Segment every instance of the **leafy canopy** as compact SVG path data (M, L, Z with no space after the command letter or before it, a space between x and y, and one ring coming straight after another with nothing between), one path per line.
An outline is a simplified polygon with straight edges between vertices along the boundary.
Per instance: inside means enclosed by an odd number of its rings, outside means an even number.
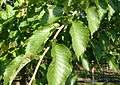
M81 72L78 68L83 68L86 72L90 72L93 67L98 68L97 71L102 71L99 69L103 69L104 64L111 70L119 73L120 55L120 22L119 24L120 18L120 0L0 0L0 85L12 85L17 78L24 80L29 82L31 77L33 74L37 63L39 58L41 60L41 64L39 65L39 69L37 70L37 74L32 84L39 85L46 85L44 84L53 85L64 85L71 84L71 85L75 84L79 74L76 72ZM49 51L47 51L46 55L42 58L41 56L44 52L46 47L50 47ZM60 30L61 26L65 27ZM54 40L53 37L58 37ZM23 76L26 75L26 77Z

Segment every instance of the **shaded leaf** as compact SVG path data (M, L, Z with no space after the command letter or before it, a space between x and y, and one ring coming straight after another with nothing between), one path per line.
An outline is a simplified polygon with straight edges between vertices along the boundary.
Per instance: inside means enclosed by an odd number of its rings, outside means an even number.
M71 60L71 54L68 48L63 45L59 44L57 44L53 46L51 52L51 54L52 58L53 58L51 63L48 69L47 77L48 83L48 85L65 85L65 83L72 70L72 68L70 64Z
M87 45L89 41L89 37L90 35L89 31L86 26L85 27L81 21L77 22L78 21L73 21L72 23L72 27L70 28L70 32L72 39L72 45L76 55L77 55L78 61L79 59L79 57L83 54L86 49Z
M108 5L108 0L98 0L99 4L98 5L103 9L107 9Z
M120 12L120 8L119 10L120 6L120 1L118 0L109 0L109 2L111 6L116 12Z
M90 3L90 0L79 0L80 4L82 8L83 9L87 9ZM77 1L78 0L76 0L76 1Z
M59 19L62 15L63 11L63 8L62 7L58 7L53 5L48 5L48 9L49 17L47 23L49 23L49 24L54 22Z
M116 64L114 59L112 58L110 61L109 59L109 63L108 63L110 67L110 70L111 68L114 72L118 72L119 67L118 69L118 64Z
M67 80L65 85L76 85L77 78L78 76L74 74L71 74Z

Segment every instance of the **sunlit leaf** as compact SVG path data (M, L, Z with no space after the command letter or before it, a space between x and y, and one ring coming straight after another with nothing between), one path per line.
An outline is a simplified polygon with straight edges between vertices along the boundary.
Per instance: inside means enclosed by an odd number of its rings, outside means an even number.
M25 65L31 61L32 60L28 59L30 58L22 55L17 57L7 66L6 70L5 68L4 77L4 85L11 85L12 83L12 82L18 73Z
M87 15L88 25L92 36L94 32L98 30L100 23L100 21L99 16L97 12L96 7L89 7L86 11Z
M65 85L75 85L77 80L78 76L74 74L71 74L67 80Z
M70 74L72 70L72 67L70 63L71 63L71 54L68 48L63 45L59 44L55 44L57 45L53 45L51 53L52 58L53 58L51 63L48 69L47 77L48 83L48 85L65 85L65 82Z
M108 7L108 11L109 9L108 17L109 21L113 15L115 12L115 11L109 4Z
M13 16L14 14L15 16L15 10L13 10L13 7L9 5L6 5L6 10L2 11L0 11L0 18L4 19L5 20Z
M110 70L111 68L114 72L118 72L118 64L116 64L114 59L112 58L113 59L109 60L108 64L109 63Z
M106 12L107 14L108 6L108 0L95 0L95 1L97 8L96 10L98 14L99 18L99 20L103 20L102 19L104 16Z
M90 35L89 30L81 21L73 21L72 23L72 27L70 28L70 32L72 39L72 45L76 55L77 55L78 61L79 59L79 57L83 54L86 49L87 45L88 44Z
M23 56L19 56L14 59L7 67L4 74L4 85L11 85L12 82L20 70L28 63L32 60L36 58L37 53L41 52L41 51L43 48L45 43L48 39L50 35L52 30L56 28L56 27L60 25L58 24L54 24L50 26L48 26L41 28L34 33L30 38L27 44L26 51L25 55Z
M81 57L82 65L84 68L85 69L88 71L90 70L89 67L89 63L87 59L86 58L85 59L86 55L82 55Z
M98 9L97 12L98 10L99 20L103 20L102 19L105 14L106 12L107 14L107 10L102 8L99 6L98 5Z
M54 30L56 30L54 29L60 25L56 23L57 24L54 24L52 25L39 28L38 30L34 32L32 36L29 38L26 49L26 51L25 49L26 53L31 53L36 54L40 52L43 48L45 43L48 39L53 31Z

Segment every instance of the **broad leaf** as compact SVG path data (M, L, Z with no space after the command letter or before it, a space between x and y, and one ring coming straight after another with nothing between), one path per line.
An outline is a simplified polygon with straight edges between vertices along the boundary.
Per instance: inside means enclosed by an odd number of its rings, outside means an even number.
M29 58L30 57L25 56L21 56L23 55L16 57L7 67L5 70L4 75L4 85L11 85L12 83L12 82L18 73L25 65L31 61Z
M90 37L89 29L84 25L83 24L81 21L77 22L78 21L73 21L72 23L72 27L70 28L70 32L72 39L72 45L76 55L77 55L78 61L79 59L79 57L83 54L86 49L87 45L89 41L89 35Z
M36 54L40 52L43 48L45 43L48 39L52 31L53 30L60 25L56 23L57 24L49 25L51 26L46 26L42 28L40 28L36 31L34 33L29 39L27 45L26 49L26 53L31 53Z
M36 55L43 49L45 43L48 39L53 29L54 29L58 26L60 25L58 24L54 24L50 26L46 26L42 28L41 28L34 33L30 38L27 44L26 51L25 55L23 56L16 57L7 67L4 73L4 85L11 85L12 82L18 73L25 65L31 61L31 60L36 59Z
M71 54L68 48L63 45L59 44L54 45L56 46L53 45L51 53L52 58L53 58L51 63L48 69L47 77L48 83L48 85L65 85L65 82L70 74L72 70L71 63L70 65L71 61Z
M86 11L87 15L88 25L91 33L91 37L96 30L97 32L97 30L99 27L100 22L99 15L97 12L96 7L89 7Z

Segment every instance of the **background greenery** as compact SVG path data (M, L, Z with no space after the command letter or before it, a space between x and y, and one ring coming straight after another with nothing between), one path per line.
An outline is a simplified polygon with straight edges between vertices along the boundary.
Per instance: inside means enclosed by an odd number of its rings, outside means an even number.
M119 73L120 63L120 0L0 0L1 7L0 8L0 85L11 85L14 80L18 79L25 83L25 82L29 82L33 74L37 64L38 60L41 59L41 63L38 70L37 69L37 74L33 82L33 85L47 85L45 84L52 85L74 85L80 75L79 76L78 70L82 69L86 70L84 74L90 73L93 68L95 68L95 71L102 71L105 69L110 70L116 73ZM65 26L62 30L58 35L56 39L52 39L61 26ZM50 46L49 50L44 57L41 57L42 53L44 52L45 48Z

